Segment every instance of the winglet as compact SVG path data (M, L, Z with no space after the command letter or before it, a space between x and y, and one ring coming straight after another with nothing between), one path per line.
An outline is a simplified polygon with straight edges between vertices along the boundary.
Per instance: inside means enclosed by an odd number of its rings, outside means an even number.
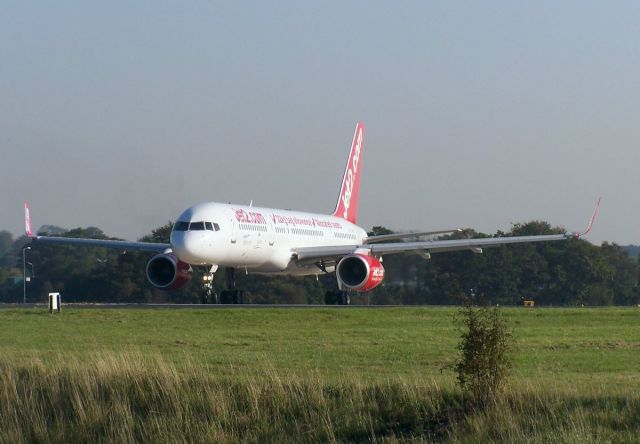
M598 213L601 199L600 196L597 200L594 210L591 216L590 221L586 229L581 233L575 233L574 232L573 237L578 238L582 237L589 233L591 230L593 226L596 217Z
M32 238L33 236L31 224L30 214L30 210L28 202L24 201L25 227L25 233L27 237Z
M359 197L359 190L361 166L361 152L363 145L363 140L365 127L363 122L357 122L353 140L344 175L336 208L333 215L348 220L349 222L356 223Z

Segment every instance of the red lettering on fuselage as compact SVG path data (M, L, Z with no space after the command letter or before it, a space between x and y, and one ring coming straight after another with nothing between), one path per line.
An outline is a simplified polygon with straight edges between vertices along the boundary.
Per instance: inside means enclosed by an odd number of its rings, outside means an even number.
M243 209L235 209L235 216L237 221L242 223L255 224L261 224L266 225L267 221L261 213L257 212L250 212Z
M277 214L272 214L271 217L273 224L281 224L289 226L308 226L326 228L342 229L342 225L336 222L321 220L314 218L303 218L295 216L285 216Z

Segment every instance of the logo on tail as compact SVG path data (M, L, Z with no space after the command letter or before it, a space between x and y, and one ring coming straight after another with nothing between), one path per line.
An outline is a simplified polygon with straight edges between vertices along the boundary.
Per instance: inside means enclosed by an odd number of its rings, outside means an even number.
M365 127L363 122L358 122L356 128L350 152L345 171L339 196L336 208L333 215L348 220L349 222L356 223L358 204L361 163L361 153L363 145L364 131Z

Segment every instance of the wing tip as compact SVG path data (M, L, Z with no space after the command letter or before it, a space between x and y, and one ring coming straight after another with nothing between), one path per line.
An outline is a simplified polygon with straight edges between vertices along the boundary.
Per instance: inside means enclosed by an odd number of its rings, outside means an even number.
M32 230L30 214L30 207L28 201L24 201L24 205L25 225L25 233L28 238L33 238L33 234Z

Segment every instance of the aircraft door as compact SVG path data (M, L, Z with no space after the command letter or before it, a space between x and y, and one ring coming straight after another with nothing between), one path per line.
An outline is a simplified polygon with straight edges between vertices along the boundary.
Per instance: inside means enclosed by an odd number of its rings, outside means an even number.
M270 246L271 247L275 245L275 227L270 221L267 226L267 231L266 235L269 247Z
M232 244L236 244L237 240L237 232L238 230L237 223L234 217L231 217L230 220L231 233L230 234L230 240Z

